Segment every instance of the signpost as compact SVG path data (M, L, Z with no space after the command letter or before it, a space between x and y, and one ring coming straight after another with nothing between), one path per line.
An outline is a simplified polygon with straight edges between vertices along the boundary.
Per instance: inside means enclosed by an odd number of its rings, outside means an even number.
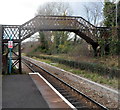
M9 54L9 75L11 73L12 65L12 51L13 45L12 36L10 36L10 41L8 41Z
M10 49L11 48L12 50L13 46L13 41L8 41L8 48Z

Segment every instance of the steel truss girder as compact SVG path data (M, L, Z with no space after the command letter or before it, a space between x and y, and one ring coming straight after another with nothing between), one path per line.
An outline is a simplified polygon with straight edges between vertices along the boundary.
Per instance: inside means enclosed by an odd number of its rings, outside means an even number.
M12 66L14 66L19 63L19 71L21 74L22 69L21 64L21 42L27 38L28 38L35 33L41 31L67 31L76 33L78 35L85 40L86 40L86 42L92 45L95 51L98 45L98 43L97 42L99 38L109 36L109 34L108 34L110 30L111 29L107 28L96 27L87 21L83 18L82 17L68 16L50 16L38 15L25 23L21 25L2 25L1 28L2 29L1 31L0 38L2 35L2 44L3 48L2 50L2 54L4 54L5 47L7 50L7 46L6 45L10 38L10 35L12 35L12 39L15 44L13 50L14 51L12 51L16 57L16 61L14 62ZM18 46L17 51L18 49L18 54L15 54L16 52L14 49L17 45ZM102 33L104 34L101 34Z
M21 28L21 33L22 37L21 40L23 40L29 37L33 34L39 31L64 31L75 32L73 33L77 34L84 39L83 35L85 36L87 37L85 37L88 43L92 45L97 42L100 37L106 36L104 34L101 36L100 32L102 31L103 32L103 31L107 33L108 35L109 28L100 28L96 27L87 21L83 18L82 17L70 16L50 16L38 15L20 26Z
M4 54L5 53L7 57L7 60L9 60L8 56L9 52L8 47L8 41L10 40L10 36L12 36L12 40L14 43L12 51L12 58L13 60L11 61L14 61L12 65L12 68L17 65L18 65L19 73L22 73L21 60L21 37L20 33L21 35L21 30L19 25L2 25L2 45L3 49L2 54ZM8 62L7 67L9 64Z
M34 33L38 31L50 31L48 30L57 31L69 31L74 32L79 31L81 32L92 39L92 40L96 40L97 36L96 35L96 28L95 26L91 24L87 21L81 17L65 16L42 16L39 15L35 17L22 25L21 26L22 30L24 30L23 34L22 32L22 36L23 38L21 39L25 39L29 34Z

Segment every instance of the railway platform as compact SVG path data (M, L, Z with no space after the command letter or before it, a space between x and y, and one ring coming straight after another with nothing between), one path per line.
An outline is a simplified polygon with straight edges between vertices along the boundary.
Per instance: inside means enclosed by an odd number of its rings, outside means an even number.
M46 109L47 107L47 110L51 108L70 108L47 84L37 75L29 74L31 75L9 75L3 76L2 85L2 106L3 110L5 108L37 108Z
M5 108L49 108L48 104L47 104L42 95L39 91L29 75L5 75L7 76L3 76L2 87L3 87L2 91L3 89L2 96L2 106L3 110Z

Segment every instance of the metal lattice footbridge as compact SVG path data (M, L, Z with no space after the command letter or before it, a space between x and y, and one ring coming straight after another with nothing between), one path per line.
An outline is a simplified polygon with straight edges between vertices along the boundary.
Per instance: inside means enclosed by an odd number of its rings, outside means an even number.
M107 28L100 28L96 27L87 21L83 18L82 17L64 16L49 16L39 15L21 25L1 25L0 28L0 36L2 39L2 53L4 56L4 51L9 48L8 47L7 45L9 40L12 39L12 40L14 43L14 44L12 51L15 57L13 58L14 62L12 65L13 68L17 63L19 66L19 71L21 74L21 42L26 39L28 38L35 33L41 31L66 31L73 32L78 35L82 38L88 43L92 45L93 49L96 50L98 46L99 46L97 40L101 37L101 31L103 32L104 30L104 34L102 34L102 36L106 37ZM18 50L18 53L17 53L14 51L13 50ZM8 51L7 55L9 53ZM11 36L12 38L9 37Z

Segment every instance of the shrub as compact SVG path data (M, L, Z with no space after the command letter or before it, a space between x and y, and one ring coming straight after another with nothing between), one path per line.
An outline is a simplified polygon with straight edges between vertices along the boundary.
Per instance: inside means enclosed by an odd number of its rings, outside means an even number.
M63 64L69 66L73 68L81 69L82 70L86 70L91 72L100 74L106 76L110 77L111 78L115 77L118 78L119 77L120 69L110 68L109 68L105 66L99 65L101 64L86 62L80 62L69 60L64 59L60 58L58 58L50 56L44 56L32 55L32 54L27 56L32 57L34 56L38 58L44 59L48 59L54 62L59 62L57 63Z

